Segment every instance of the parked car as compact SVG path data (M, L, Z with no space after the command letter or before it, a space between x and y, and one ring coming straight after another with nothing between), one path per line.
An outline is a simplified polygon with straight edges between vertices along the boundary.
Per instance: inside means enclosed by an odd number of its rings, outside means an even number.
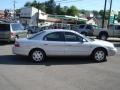
M107 40L108 37L120 37L120 24L111 24L108 29L104 28L102 28L98 30L94 30L94 31L93 35L100 39L105 40Z
M75 26L73 30L74 30L84 35L91 36L93 36L93 33L96 28L97 31L98 26L89 24L82 24Z
M28 28L27 26L28 33L31 34L36 33L40 31L40 27L36 26L29 26Z
M15 41L16 38L22 38L27 37L27 30L25 30L23 26L21 24L17 23L3 23L5 24L1 23L0 24L0 41L9 41L7 42L11 41Z
M66 30L56 29L57 30L51 29L53 30L45 30L38 33L28 38L21 39L17 39L14 45L12 50L14 54L21 55L29 56L33 61L38 62L45 60L46 56L91 56L92 59L90 60L94 60L98 62L102 62L102 61L106 60L106 56L111 56L115 55L117 50L112 43L105 41L93 39L89 39L89 38L74 31L70 30Z

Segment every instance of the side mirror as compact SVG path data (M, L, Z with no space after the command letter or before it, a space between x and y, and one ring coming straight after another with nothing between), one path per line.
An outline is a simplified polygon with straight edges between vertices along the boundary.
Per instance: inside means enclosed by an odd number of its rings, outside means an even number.
M83 42L87 42L86 41L84 38L80 37L79 36L79 41L83 43Z
M83 42L86 42L85 38L84 40L83 38Z

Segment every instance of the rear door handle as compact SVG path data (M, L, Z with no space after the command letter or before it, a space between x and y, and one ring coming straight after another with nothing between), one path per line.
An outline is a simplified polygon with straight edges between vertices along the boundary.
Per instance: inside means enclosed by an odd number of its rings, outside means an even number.
M69 46L73 46L71 45L66 45Z

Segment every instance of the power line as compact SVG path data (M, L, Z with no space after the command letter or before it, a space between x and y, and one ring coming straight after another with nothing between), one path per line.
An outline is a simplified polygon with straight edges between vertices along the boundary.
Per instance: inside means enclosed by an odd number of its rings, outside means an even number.
M70 1L66 0L63 0L59 1L54 1L57 3L65 3L76 2L83 1L81 0L74 0Z

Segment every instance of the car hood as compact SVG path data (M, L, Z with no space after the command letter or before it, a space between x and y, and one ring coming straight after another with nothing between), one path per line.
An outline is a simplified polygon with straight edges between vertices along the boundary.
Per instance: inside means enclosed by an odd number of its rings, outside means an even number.
M103 46L110 47L114 47L113 43L106 41L95 39L92 43L99 46Z

